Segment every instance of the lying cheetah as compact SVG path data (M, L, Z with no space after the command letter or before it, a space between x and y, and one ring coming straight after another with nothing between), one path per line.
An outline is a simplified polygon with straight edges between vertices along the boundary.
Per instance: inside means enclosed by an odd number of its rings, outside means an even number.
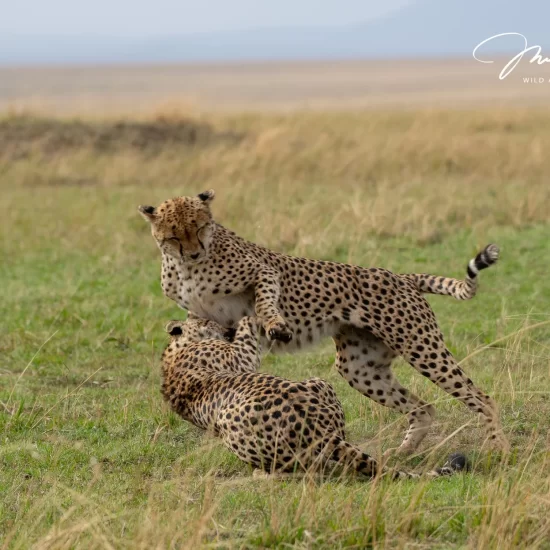
M239 322L231 343L226 340L226 330L216 323L203 319L170 322L165 329L172 337L162 356L163 396L177 413L193 424L221 438L227 448L237 455L241 460L269 473L293 471L298 468L306 470L323 470L331 461L369 477L388 474L388 470L380 470L375 460L345 440L345 422L343 409L331 385L318 378L295 382L271 375L255 372L260 363L256 320L250 317L243 317ZM451 461L448 466L429 472L430 476L445 475L462 468ZM400 471L391 471L393 478L411 478L419 475Z
M363 267L292 257L275 252L242 239L213 220L210 208L215 193L211 190L194 197L178 197L162 203L159 207L142 206L138 209L151 226L153 236L162 253L162 287L165 295L196 316L212 320L225 327L234 327L243 316L258 315L274 351L292 351L314 343L327 335L333 338L337 347L336 368L352 387L379 403L408 415L409 428L398 452L409 453L416 449L425 436L434 419L434 408L401 386L393 377L390 366L393 359L400 355L424 376L482 416L489 441L505 452L509 447L500 424L495 403L467 377L447 348L433 312L422 293L450 295L460 300L470 299L476 294L478 273L498 260L498 247L490 244L468 264L466 280L462 280L421 274L396 274L384 269Z

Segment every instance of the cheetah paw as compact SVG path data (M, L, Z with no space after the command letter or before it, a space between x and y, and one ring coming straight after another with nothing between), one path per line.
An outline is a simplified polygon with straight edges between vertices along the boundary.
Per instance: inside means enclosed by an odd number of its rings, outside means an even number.
M492 450L505 456L509 455L511 451L511 446L509 442L505 436L502 435L490 440L489 446Z
M277 340L282 342L287 343L291 341L293 337L293 333L287 326L284 322L281 322L271 325L267 332L270 340Z
M405 457L411 455L415 450L410 446L402 445L399 447L389 448L383 453L382 458L384 462L389 460L394 457L403 456Z

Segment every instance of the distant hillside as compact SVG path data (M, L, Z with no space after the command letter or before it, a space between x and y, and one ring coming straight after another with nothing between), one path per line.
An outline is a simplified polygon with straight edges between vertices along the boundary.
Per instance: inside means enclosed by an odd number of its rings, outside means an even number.
M518 32L526 36L530 45L540 44L550 57L550 2L546 0L420 0L391 15L368 23L339 28L271 28L179 36L167 36L138 41L113 37L89 36L68 38L0 36L0 63L8 64L27 63L182 62L268 60L296 60L348 58L419 57L458 55L471 55L473 49L479 42L496 34L507 32ZM507 37L491 43L490 49L495 53L518 52L523 46L520 37Z

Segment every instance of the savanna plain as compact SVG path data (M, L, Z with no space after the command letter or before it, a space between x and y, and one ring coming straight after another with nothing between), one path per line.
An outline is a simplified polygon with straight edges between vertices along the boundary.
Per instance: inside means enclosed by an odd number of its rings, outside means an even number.
M42 113L5 113L0 119L1 250L0 265L0 547L5 549L126 548L550 548L550 288L549 269L550 193L550 111L540 108L472 109L435 110L204 114L167 108L151 115L59 118ZM437 422L417 455L396 462L419 473L441 463L449 452L462 450L472 462L472 471L437 480L365 481L353 476L280 480L252 478L250 469L219 444L169 411L161 399L159 357L167 340L163 327L169 319L185 318L185 312L161 294L160 255L136 206L157 203L173 196L196 194L211 187L217 192L212 208L216 220L244 237L286 253L408 272L425 272L463 278L467 261L484 245L493 241L502 247L498 265L481 273L478 296L466 303L447 297L429 296L450 348L474 382L495 398L513 450L507 458L488 451L477 417L399 360L394 368L400 382L437 407ZM333 369L334 349L329 341L298 355L265 356L261 370L295 379L319 376L333 383L346 411L349 439L375 455L399 443L406 427L404 418L353 391Z

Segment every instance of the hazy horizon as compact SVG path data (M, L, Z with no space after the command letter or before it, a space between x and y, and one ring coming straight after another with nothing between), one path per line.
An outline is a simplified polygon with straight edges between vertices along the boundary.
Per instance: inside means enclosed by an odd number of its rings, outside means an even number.
M5 4L0 22L0 35L23 36L46 36L73 37L81 35L129 38L144 38L162 35L186 35L265 28L342 26L374 19L390 13L419 0L372 0L368 1L348 0L344 3L333 0L302 0L298 3L290 0L280 0L276 3L258 3L254 0L234 0L230 4L222 0L212 0L202 3L172 0L159 0L153 4L148 2L96 0L93 4L78 4L68 0L51 0L47 3L39 4L34 0L21 0L17 3Z
M228 62L400 58L468 56L481 41L501 33L522 33L530 46L538 44L545 50L550 49L550 42L546 22L550 17L550 5L544 0L489 0L406 0L372 1L348 0L344 3L333 0L303 0L299 3L283 0L277 3L258 4L250 0L237 0L229 5L219 0L211 0L206 4L160 0L155 5L121 0L115 3L99 0L92 5L78 5L65 0L56 0L35 6L32 0L23 0L5 7L0 26L0 65L92 64ZM523 39L517 35L495 40L485 49L494 53L518 53L524 46Z

